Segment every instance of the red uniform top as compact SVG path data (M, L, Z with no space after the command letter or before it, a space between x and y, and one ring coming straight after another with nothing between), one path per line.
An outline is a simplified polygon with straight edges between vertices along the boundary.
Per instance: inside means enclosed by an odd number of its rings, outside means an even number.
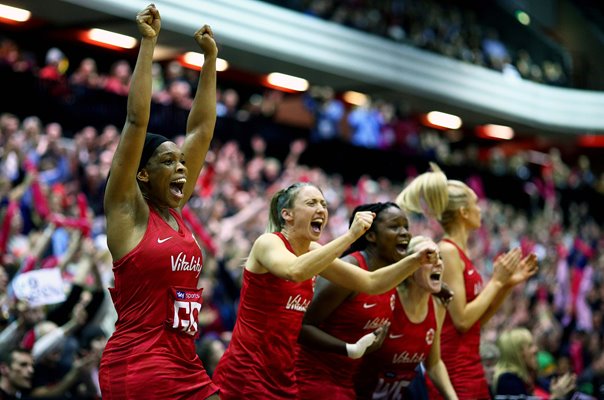
M434 301L430 295L427 303L428 311L423 321L418 323L410 321L400 301L397 298L389 332L380 348L376 351L365 356L355 379L358 400L380 399L391 400L409 398L406 394L406 389L415 376L417 365L428 358L437 329L437 322L435 312Z
M294 365L297 349L297 341L304 314L313 296L313 279L298 283L280 278L270 273L256 274L244 268L242 289L237 319L230 344L214 372L213 379L220 388L220 400L237 399L259 400L282 399L298 399ZM290 252L295 253L286 238L280 233L276 233L284 242Z
M126 255L114 263L115 288L110 290L118 316L116 328L103 353L100 369L100 383L103 399L205 399L218 390L206 373L196 353L194 340L197 333L197 320L202 301L201 290L196 287L202 267L202 255L199 247L178 213L170 209L171 215L178 221L179 231L173 230L151 206L147 228L140 243Z
M441 333L441 357L447 369L450 379L459 398L466 400L491 399L479 352L480 342L480 321L476 322L466 333L458 332L448 312L447 312ZM459 246L448 239L443 239L456 247L465 266L463 272L465 284L466 301L471 303L481 291L483 283L480 273L476 270L471 261ZM430 399L442 399L441 395L432 383L427 378Z
M300 346L296 368L297 379L301 399L319 399L323 394L328 393L331 400L343 399L351 399L355 397L353 379L362 359L352 359L343 355L322 351L314 350L307 346ZM390 321L396 299L396 290L393 289L385 293L377 295L371 295L360 293L355 296L344 301L319 327L323 331L348 343L354 343L363 336L374 331ZM366 260L360 252L350 254L358 260L360 268L368 270Z

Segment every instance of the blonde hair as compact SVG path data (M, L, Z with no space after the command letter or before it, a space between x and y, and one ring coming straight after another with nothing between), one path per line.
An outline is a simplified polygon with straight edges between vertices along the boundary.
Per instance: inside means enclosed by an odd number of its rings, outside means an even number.
M420 244L430 240L433 240L428 237L419 235L415 236L413 236L410 240L407 249L407 255L409 255L413 254L417 251Z
M403 210L433 217L437 219L445 231L449 231L451 225L455 222L460 208L467 206L470 199L470 188L463 182L456 180L449 180L439 167L435 163L430 163L432 171L424 173L415 178L398 196L395 201Z
M417 252L421 243L433 240L428 237L419 235L412 237L409 242L406 253L407 256L413 254ZM399 287L406 289L413 278L414 274L411 274L404 280L399 284Z
M280 232L286 223L281 214L282 209L292 209L299 190L306 186L311 186L316 188L323 193L316 185L308 182L297 182L284 189L280 190L274 194L271 200L269 214L269 220L266 232Z
M529 383L531 382L530 372L527 367L523 352L533 341L533 337L530 331L525 328L515 328L510 330L503 332L497 341L497 346L500 352L499 360L496 362L493 383L496 388L498 379L503 373L512 373L519 376L524 382Z

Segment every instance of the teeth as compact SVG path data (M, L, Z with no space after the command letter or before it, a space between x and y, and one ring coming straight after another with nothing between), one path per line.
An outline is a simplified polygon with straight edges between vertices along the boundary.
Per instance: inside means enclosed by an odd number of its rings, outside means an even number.
M172 181L172 183L180 184L184 184L186 183L186 179L185 178L182 178Z

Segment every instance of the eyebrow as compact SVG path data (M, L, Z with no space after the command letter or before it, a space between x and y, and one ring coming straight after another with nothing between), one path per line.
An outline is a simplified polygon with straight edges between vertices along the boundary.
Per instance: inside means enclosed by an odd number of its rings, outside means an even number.
M176 151L166 151L158 154L159 157L168 156L178 156L183 157L184 155L185 154L181 152L179 153Z

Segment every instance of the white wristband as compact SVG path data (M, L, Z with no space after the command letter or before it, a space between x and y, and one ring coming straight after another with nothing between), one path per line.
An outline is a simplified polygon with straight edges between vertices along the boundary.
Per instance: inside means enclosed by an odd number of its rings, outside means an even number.
M374 332L367 334L360 338L356 343L352 344L347 343L346 348L348 357L353 359L357 359L363 356L367 348L373 344L377 337Z

